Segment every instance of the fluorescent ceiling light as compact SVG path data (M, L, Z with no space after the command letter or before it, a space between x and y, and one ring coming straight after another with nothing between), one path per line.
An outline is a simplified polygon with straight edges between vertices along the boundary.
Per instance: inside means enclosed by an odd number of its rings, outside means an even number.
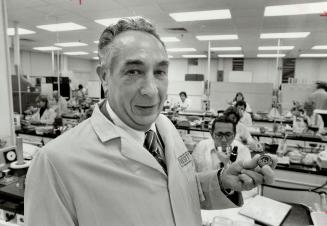
M312 49L318 50L322 50L327 49L327 45L315 45L317 46L313 46Z
M99 60L99 57L92 57L92 59L97 60Z
M78 52L64 52L65 55L86 55L89 53L80 51Z
M34 34L35 32L33 31L21 28L18 28L18 34L21 35ZM15 35L15 29L13 28L8 28L7 31L7 35L11 36Z
M259 45L258 50L291 50L295 47L293 46L260 46Z
M65 43L55 43L56 46L65 47L74 47L83 46L87 46L88 44L80 42L67 42Z
M209 49L212 51L239 51L243 48L239 47L213 47Z
M229 9L223 9L221 10L215 10L201 11L185 12L175 13L171 13L169 14L174 20L178 22L189 21L195 21L212 20L225 19L229 19L231 18L231 14Z
M98 54L98 53L97 49L96 51L93 51L93 53Z
M300 57L327 57L327 53L325 54L300 54Z
M170 52L194 52L197 50L194 48L168 48L167 51Z
M322 13L327 10L327 2L317 2L315 3L295 4L285 5L267 6L265 9L264 16L280 16L297 15L314 14L318 14Z
M175 37L161 37L160 39L164 42L178 42L181 40Z
M260 34L260 38L263 39L271 39L288 38L303 38L307 37L310 33L311 32L291 32L289 33L264 33Z
M218 54L217 56L221 58L243 58L244 56L244 54Z
M55 24L41 25L37 26L38 28L49 31L54 32L68 31L79 30L86 29L86 27L80 25L75 23L70 22L68 23L59 23Z
M285 57L285 54L257 54L257 57L264 58L274 58L281 57Z
M173 58L173 56L172 55L168 55L168 58Z
M134 16L132 17L127 17L111 18L107 18L95 20L93 21L95 22L102 25L107 27L107 26L117 23L120 19L127 18L136 18L140 16Z
M58 47L52 46L47 46L45 47L36 47L32 48L35 50L44 51L52 51L57 50L61 50L63 49Z
M197 39L202 41L215 40L234 40L238 39L238 35L232 34L228 34L230 35L202 35L196 36Z
M183 58L205 58L208 56L204 55L182 55Z
M98 40L93 42L96 44L100 43L99 42Z

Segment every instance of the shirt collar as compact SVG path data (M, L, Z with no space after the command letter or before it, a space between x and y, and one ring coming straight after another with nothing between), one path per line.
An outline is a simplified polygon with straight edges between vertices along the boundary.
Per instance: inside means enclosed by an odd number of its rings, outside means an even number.
M145 138L145 132L137 130L134 129L130 127L122 121L112 109L109 104L109 101L106 101L106 107L109 114L112 119L114 124L122 129L126 132L132 137L139 143L143 145ZM150 129L156 132L156 128L155 123L152 123L151 127Z

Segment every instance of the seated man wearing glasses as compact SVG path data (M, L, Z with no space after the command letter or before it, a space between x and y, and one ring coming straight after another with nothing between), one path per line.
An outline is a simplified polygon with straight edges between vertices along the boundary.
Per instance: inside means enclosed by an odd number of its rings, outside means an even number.
M231 162L238 161L249 160L251 159L250 150L238 140L235 140L236 130L236 124L232 120L225 116L220 116L213 121L211 132L211 137L205 140L200 141L196 146L192 154L194 160L195 166L197 172L201 172L219 169L223 167L227 167ZM239 199L237 202L239 205Z

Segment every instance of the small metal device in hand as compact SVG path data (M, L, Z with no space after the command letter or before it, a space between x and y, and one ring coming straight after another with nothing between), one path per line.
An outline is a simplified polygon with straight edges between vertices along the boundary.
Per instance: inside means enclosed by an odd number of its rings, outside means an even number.
M264 155L261 155L257 161L257 162L260 167L264 167L262 166L267 165L271 167L273 166L273 161L272 157L266 154L262 154Z
M238 150L238 146L234 146L234 147L231 152L230 156L230 160L231 162L235 162L237 158Z

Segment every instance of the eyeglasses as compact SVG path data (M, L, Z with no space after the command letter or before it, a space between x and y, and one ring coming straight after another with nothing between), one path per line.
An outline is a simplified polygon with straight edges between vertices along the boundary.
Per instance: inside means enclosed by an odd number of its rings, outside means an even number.
M220 133L215 133L213 134L213 138L222 139L224 137L225 139L229 139L233 138L234 134L235 133L228 132L224 133L222 132L218 132Z

